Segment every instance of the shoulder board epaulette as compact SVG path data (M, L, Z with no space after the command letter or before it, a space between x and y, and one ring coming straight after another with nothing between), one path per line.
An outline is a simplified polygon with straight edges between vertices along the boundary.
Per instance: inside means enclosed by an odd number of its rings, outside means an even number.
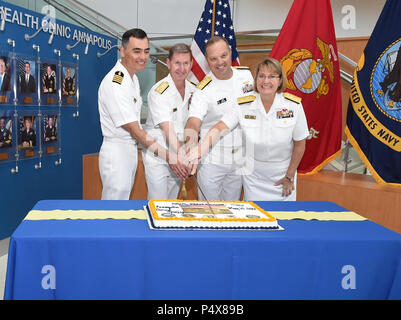
M302 101L302 98L294 95L290 93L286 92L285 91L284 96L285 98L298 104Z
M235 69L242 70L249 70L250 68L246 66L234 66Z
M112 82L113 82L117 83L121 85L122 81L123 81L124 73L121 71L116 71L113 77Z
M237 97L237 102L239 105L252 102L256 99L256 96L252 95L247 95L249 96L245 96L238 98Z
M197 86L198 89L203 90L212 80L213 79L209 76L206 76Z
M162 82L155 90L157 92L161 94L163 94L165 90L169 87L169 83L166 81Z
M189 82L195 86L199 85L193 81L189 79L187 79Z

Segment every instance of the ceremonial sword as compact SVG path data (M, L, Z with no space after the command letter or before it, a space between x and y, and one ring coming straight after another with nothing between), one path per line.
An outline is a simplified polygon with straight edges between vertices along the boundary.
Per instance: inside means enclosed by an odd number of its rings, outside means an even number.
M198 182L196 177L193 175L189 175L193 177L196 183L196 184L202 195L206 201L212 214L215 214L210 204L203 191Z

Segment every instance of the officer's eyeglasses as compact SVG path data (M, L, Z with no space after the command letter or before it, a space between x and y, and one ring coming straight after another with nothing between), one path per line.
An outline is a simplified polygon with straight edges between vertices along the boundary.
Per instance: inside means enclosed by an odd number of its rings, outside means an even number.
M279 75L272 75L258 74L258 79L263 80L265 80L267 78L269 80L278 79L282 77Z

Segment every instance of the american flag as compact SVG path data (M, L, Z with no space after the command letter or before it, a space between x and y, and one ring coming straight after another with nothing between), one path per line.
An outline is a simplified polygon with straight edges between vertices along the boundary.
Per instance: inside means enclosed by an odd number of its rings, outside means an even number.
M188 77L191 80L196 82L201 81L210 70L205 55L205 45L209 38L213 36L221 36L227 40L232 50L232 65L239 65L238 53L236 49L236 42L233 23L231 17L229 2L228 0L206 0L205 8L202 14L191 45L191 48L193 56L193 64L192 71Z

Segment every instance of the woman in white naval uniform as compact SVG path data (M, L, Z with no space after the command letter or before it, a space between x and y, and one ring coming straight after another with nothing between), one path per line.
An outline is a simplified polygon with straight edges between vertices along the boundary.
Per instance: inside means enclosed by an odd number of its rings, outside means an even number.
M305 140L309 133L305 116L300 98L287 93L283 93L286 87L286 79L281 65L276 59L268 58L260 63L257 67L255 78L255 94L238 99L237 111L226 115L209 132L201 145L191 150L188 157L189 162L196 162L198 157L202 157L207 151L220 137L239 125L242 129L245 141L246 155L246 163L243 169L244 200L249 201L259 200L272 201L279 200L296 201L296 171L305 150Z
M148 114L145 129L149 135L153 137L160 145L167 149L168 148L173 152L178 153L182 145L185 125L186 124L190 100L195 89L195 85L186 79L192 67L192 56L190 47L185 44L179 43L170 48L167 63L169 71L169 75L158 82L151 88L148 94ZM154 153L146 149L142 151L147 185L148 189L148 199L176 199L181 185L182 179L175 174L164 159L154 155ZM182 149L182 156L185 157L185 151Z

